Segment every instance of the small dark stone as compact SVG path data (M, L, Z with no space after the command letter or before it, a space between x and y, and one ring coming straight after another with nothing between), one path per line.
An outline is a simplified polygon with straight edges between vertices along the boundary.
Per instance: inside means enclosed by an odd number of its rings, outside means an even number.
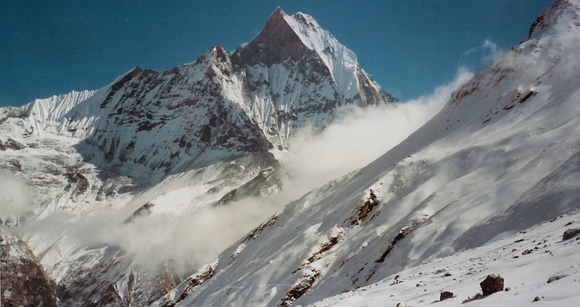
M580 228L576 228L574 229L569 229L564 232L562 239L564 241L575 237L579 235L580 235Z
M485 280L480 283L481 288L484 296L490 295L497 292L502 291L503 291L504 287L504 280L500 275L492 274L493 275L488 275Z
M560 275L555 275L551 277L547 280L547 283L551 283L555 281L559 280L568 276L570 275L566 274L558 274Z
M536 296L532 302L536 302L542 300L543 298L544 297Z
M453 293L449 291L443 291L442 293L441 291L440 297L440 301L442 301L448 299L453 298Z

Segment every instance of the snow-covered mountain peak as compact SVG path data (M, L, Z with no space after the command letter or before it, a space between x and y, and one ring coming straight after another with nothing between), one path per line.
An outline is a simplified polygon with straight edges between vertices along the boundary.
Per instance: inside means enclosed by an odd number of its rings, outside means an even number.
M241 79L245 79L249 94L249 112L261 129L275 145L284 147L292 130L309 122L322 129L334 117L333 111L342 105L352 104L360 106L377 105L398 100L383 89L359 66L356 55L337 41L329 32L321 28L313 17L300 13L289 16L279 7L268 19L264 28L252 41L235 50L232 54L231 59L234 70Z
M476 114L482 118L482 122L485 123L504 114L516 106L525 102L532 97L547 90L545 81L553 77L556 72L557 68L574 71L580 62L580 1L562 0L557 2L541 14L531 26L530 36L519 45L513 48L498 58L491 64L482 70L471 80L462 87L452 94L449 104L444 111L448 113L453 113L454 104L469 104L470 111L472 116ZM496 88L492 95L497 95L496 101L492 101L487 105L483 105L477 97L482 92L486 92L490 95L489 88ZM535 71L545 71L544 74L532 78L530 72ZM505 83L508 88L501 88ZM566 63L563 67L562 63Z
M289 16L278 8L268 20L263 30L253 41L228 54L219 43L192 62L162 72L136 66L99 90L76 92L37 100L21 108L0 108L0 168L19 173L36 192L38 207L30 219L49 219L63 211L73 217L90 217L110 207L121 210L122 225L138 220L148 223L169 212L193 212L248 197L269 195L281 188L280 163L269 151L275 146L284 148L297 128L308 125L322 130L338 116L336 110L345 105L365 106L389 103L397 100L377 85L359 65L353 52L343 46L310 16L300 13ZM56 282L64 305L73 305L100 297L100 303L119 302L131 297L135 306L164 294L177 279L166 284L163 275L139 278L138 252L118 250L103 254L101 247L81 247L79 242L67 239L68 228L61 237L46 233L32 233L26 238ZM103 244L110 246L120 244L107 239ZM93 269L96 263L104 269ZM121 263L111 258L122 258Z
M345 99L352 99L361 89L361 80L369 77L361 75L356 54L342 44L328 31L322 28L312 16L299 12L293 15L287 15L281 8L277 8L267 21L265 27L253 41L239 49L244 49L246 57L252 55L247 63L255 66L259 54L267 50L268 57L260 59L268 67L274 64L279 63L289 58L297 61L310 51L314 51L327 69L334 81L338 91ZM380 91L380 88L374 81L370 80L371 85ZM393 96L389 97L394 100Z
M196 62L192 65L199 65L203 71L205 69L204 75L209 78L217 77L218 79L214 80L217 84L218 80L229 80L232 82L233 73L233 69L232 64L230 58L228 54L221 44L216 44L204 55L200 56Z
M545 10L533 23L530 30L530 38L539 36L548 31L557 31L560 29L569 29L580 26L580 20L579 16L580 12L580 0L561 0ZM563 27L549 27L555 23L563 24Z

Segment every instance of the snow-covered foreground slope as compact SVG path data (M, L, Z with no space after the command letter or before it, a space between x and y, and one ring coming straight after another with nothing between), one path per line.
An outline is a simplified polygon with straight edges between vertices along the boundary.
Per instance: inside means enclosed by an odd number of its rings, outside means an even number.
M449 256L432 260L396 273L375 284L364 287L314 303L310 307L337 307L364 306L371 307L404 305L409 306L430 306L434 303L439 306L528 306L536 299L534 306L577 306L580 301L578 290L580 283L580 242L577 237L564 241L562 237L566 229L579 229L580 213L567 214L474 249L465 251ZM490 274L498 274L504 278L504 290L487 297L476 299L476 294L481 292L480 283ZM452 298L441 301L440 294L446 291L454 293Z
M453 94L445 108L429 122L396 147L363 169L331 182L295 201L221 254L218 259L185 281L154 305L161 306L296 306L309 304L390 278L389 282L400 272L411 272L424 263L433 263L443 256L449 262L465 260L466 255L491 254L520 231L543 229L539 224L580 208L580 21L580 1L558 1L533 24L530 37L501 57ZM565 265L545 273L521 275L504 261L496 269L505 268L507 284L518 292L527 288L509 282L526 276L537 276L528 289L545 296L538 285L545 283L547 274L556 274ZM548 240L563 255L561 260L573 262L576 245L560 244ZM550 266L552 260L537 251L529 257ZM568 302L579 299L566 289L558 299ZM459 293L478 292L476 288L461 288ZM527 294L525 301L531 301L535 295ZM527 244L510 245L517 249ZM486 299L473 304L487 304ZM508 254L497 255L507 260ZM547 239L547 235L535 240Z

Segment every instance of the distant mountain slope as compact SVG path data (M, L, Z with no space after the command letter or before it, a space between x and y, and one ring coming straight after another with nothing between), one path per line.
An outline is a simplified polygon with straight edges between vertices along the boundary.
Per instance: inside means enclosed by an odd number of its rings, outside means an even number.
M437 258L480 247L494 240L515 234L580 208L580 174L577 161L580 148L580 6L579 0L561 0L545 11L532 27L530 37L496 60L455 93L441 112L406 140L365 168L333 181L295 201L221 254L218 260L186 280L153 306L302 306L374 283Z

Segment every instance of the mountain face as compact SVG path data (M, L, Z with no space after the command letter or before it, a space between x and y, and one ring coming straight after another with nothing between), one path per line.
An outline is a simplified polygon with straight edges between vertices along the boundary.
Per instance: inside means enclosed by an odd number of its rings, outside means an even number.
M563 242L561 237L566 227L574 227L580 205L580 56L580 2L576 0L561 0L545 11L532 26L530 37L496 60L453 94L441 112L407 139L368 166L329 183L288 204L285 208L222 253L219 258L185 280L152 306L304 306L357 305L384 306L385 302L406 306L427 306L438 300L442 286L460 289L463 303L506 306L523 305L544 299L556 302L578 302L575 280L568 275L578 276L577 257L580 248L576 241ZM486 275L500 273L505 279L508 292L473 298ZM277 35L288 36L288 58L301 47L282 24ZM258 38L264 42L275 35L263 32ZM447 304L461 304L453 294ZM248 46L254 49L259 59L260 45ZM559 291L552 282L561 279ZM453 272L448 279L441 275L445 272ZM398 300L403 292L407 301Z
M307 125L322 129L334 119L337 108L346 105L366 106L395 102L395 98L379 86L359 66L355 54L341 44L327 31L322 29L311 16L299 13L290 17L278 8L268 20L262 32L251 42L229 54L218 44L194 62L161 72L136 67L103 88L38 99L20 108L0 108L0 168L17 174L27 182L33 195L34 209L19 216L0 217L26 228L24 238L56 284L55 290L62 306L145 306L164 295L185 277L166 263L156 271L144 271L136 263L136 255L126 251L107 235L104 241L92 240L89 245L76 238L91 232L104 232L113 224L120 228L160 218L169 212L176 216L230 203L241 198L268 195L281 189L280 166L273 153L284 149L295 129ZM110 210L116 210L99 227L92 229L91 220Z
M359 66L355 54L341 44L327 31L322 29L312 17L299 13L293 16L287 15L278 8L268 20L264 29L253 41L235 50L231 58L221 46L217 45L194 63L186 64L164 72L135 68L105 88L95 91L69 94L36 101L24 107L24 116L29 133L49 132L76 137L103 152L106 162L130 162L143 165L154 170L161 169L168 173L181 167L206 166L218 161L266 151L273 146L285 147L292 130L308 123L323 129L334 117L334 110L343 105L352 104L360 106L375 105L397 101L393 96L378 86Z
M332 116L328 111L347 104L354 104L359 106L376 105L388 102L394 102L398 100L378 85L361 69L353 52L342 45L327 31L322 29L312 17L301 13L289 17L279 7L267 21L266 26L253 41L235 50L232 56L234 71L246 79L250 97L249 110L256 122L273 143L279 146L285 146L292 129L302 126L307 122L314 123L319 129L332 120Z

